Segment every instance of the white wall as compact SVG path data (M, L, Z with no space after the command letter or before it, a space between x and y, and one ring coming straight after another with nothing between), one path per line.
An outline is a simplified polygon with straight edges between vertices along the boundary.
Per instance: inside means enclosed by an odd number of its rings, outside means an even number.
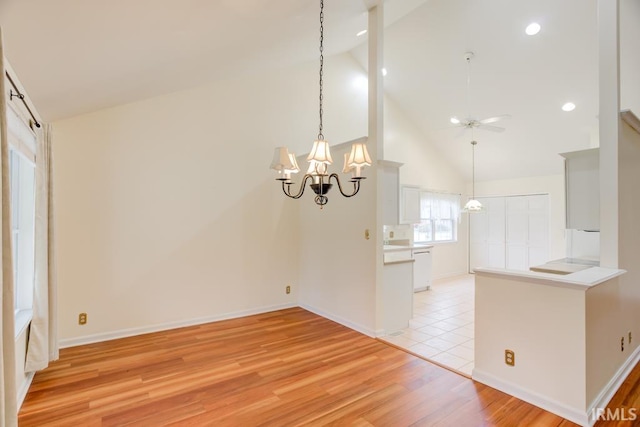
M587 292L587 323L589 327L587 338L587 404L603 407L627 374L640 359L640 346L635 338L640 331L640 268L637 261L640 250L640 226L636 213L640 206L637 184L640 180L640 135L619 119L618 110L630 108L637 114L640 107L640 88L637 77L640 70L640 34L637 23L640 18L640 5L635 0L623 0L618 3L601 1L599 6L601 90L600 105L601 152L600 159L601 202L601 256L607 266L616 264L628 272L608 287L600 286ZM617 52L611 47L615 45L616 22L619 22L619 45L620 65L618 82L614 63ZM620 88L620 106L614 92L612 88ZM620 340L625 337L625 351L621 351ZM633 341L628 343L628 332L632 333Z
M565 225L566 221L565 210L565 190L564 175L553 175L549 176L530 177L507 180L476 182L475 191L477 197L502 196L537 194L549 194L549 213L550 217L549 228L549 253L550 259L557 259L564 258L566 253Z
M328 194L329 203L321 210L313 201L314 193L309 189L300 202L300 239L299 243L300 277L300 287L299 300L301 306L374 337L377 333L376 318L376 245L380 242L377 238L376 201L376 173L373 167L364 169L363 175L367 177L362 183L360 192L352 198L343 198L335 184ZM347 146L340 150L333 150L334 166L342 165L343 153L351 147ZM348 180L343 182L345 192L349 194L353 189ZM368 144L369 151L375 150L374 144ZM368 229L369 239L364 236Z
M618 161L618 184L620 192L618 210L619 227L618 238L619 267L628 271L619 278L619 285L614 288L608 289L606 294L592 296L594 304L598 303L606 308L606 312L593 310L588 312L587 320L597 325L599 334L594 337L595 346L589 348L593 362L588 368L588 399L595 399L610 380L630 366L633 367L640 359L640 314L640 267L637 262L640 252L640 223L637 216L640 205L639 191L637 185L640 180L640 135L625 123L620 123L620 137L618 143L619 156ZM620 338L625 337L625 352L620 351ZM632 333L632 342L628 343L628 332Z
M310 63L260 76L224 81L56 122L54 147L58 245L60 336L64 344L103 339L165 327L252 313L296 304L299 273L298 241L300 227L297 208L304 202L286 199L269 166L274 146L287 145L294 151L308 150L317 133L317 63ZM349 78L356 73L352 58L343 55L326 59L325 106L325 133L330 141L342 141L361 136L366 128L366 111ZM79 312L88 312L88 325L77 326ZM285 285L292 285L292 295L285 295Z
M437 150L424 135L406 116L397 104L391 98L385 98L385 159L405 163L400 169L400 184L418 186L432 190L465 194L465 182L462 177ZM433 280L467 273L468 267L468 218L463 213L458 232L458 243L452 243L436 244L433 250L433 269L432 274Z

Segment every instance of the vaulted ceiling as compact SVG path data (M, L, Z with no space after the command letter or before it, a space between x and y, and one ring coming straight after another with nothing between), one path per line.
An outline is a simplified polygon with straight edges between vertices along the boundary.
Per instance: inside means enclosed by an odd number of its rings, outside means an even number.
M469 178L471 137L477 140L477 179L482 180L562 173L562 159L556 153L586 148L596 143L598 105L596 0L410 0L386 0L385 5L385 89L388 95L457 168ZM1 0L0 17L6 55L45 120L49 121L203 84L210 80L246 73L253 73L316 59L316 34L318 0L116 0L95 3L84 0ZM350 52L366 68L366 36L357 38L356 33L367 26L367 0L325 0L325 8L332 18L326 24L327 53ZM503 133L455 128L448 120L452 116L479 118L508 114L512 117L494 124L507 128ZM467 68L464 53L473 50L469 98L466 94ZM533 20L541 24L542 30L537 36L525 36L524 27ZM578 106L569 114L559 108L569 100Z

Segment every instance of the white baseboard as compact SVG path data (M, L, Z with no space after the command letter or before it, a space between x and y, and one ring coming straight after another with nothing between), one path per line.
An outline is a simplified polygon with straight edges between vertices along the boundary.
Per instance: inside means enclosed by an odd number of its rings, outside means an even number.
M325 311L306 304L300 304L299 306L304 309L318 315L333 321L356 331L366 335L370 337L377 337L380 331L376 331L372 329L365 327L354 322L350 321L332 313L329 313Z
M640 360L640 346L637 346L635 350L601 391L588 408L588 415L593 415L594 408L605 408L609 403L622 384L631 372L635 366ZM593 416L589 416L589 426L593 426L597 420Z
M551 400L547 397L523 388L515 384L503 380L475 368L472 373L472 379L479 382L525 401L564 418L582 426L589 426L588 414L581 410L570 407L562 403Z
M290 308L297 307L297 304L284 304L269 306L217 315L160 324L135 328L126 329L74 338L66 339L61 339L59 342L59 348L65 348L117 339L183 327L203 324L218 321L265 313Z
M19 411L29 390L35 374L35 372L31 372L26 374L26 378L21 385L18 391L17 398L17 407Z

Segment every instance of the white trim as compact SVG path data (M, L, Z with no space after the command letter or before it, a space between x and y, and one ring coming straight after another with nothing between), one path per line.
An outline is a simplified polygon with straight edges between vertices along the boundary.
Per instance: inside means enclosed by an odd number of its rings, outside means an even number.
M380 332L384 333L384 331L377 331L371 329L343 318L342 317L308 305L306 304L300 304L299 306L304 309L325 318L333 321L356 331L373 338L379 336Z
M23 309L15 312L14 322L15 322L15 335L16 341L20 335L24 332L29 325L33 317L33 309Z
M224 314L166 323L149 326L126 329L74 338L62 339L59 342L59 348L65 348L100 342L140 335L183 327L191 326L214 322L265 313L290 308L297 307L296 304L288 303L234 312Z
M640 360L640 346L637 346L635 350L601 391L588 408L588 415L592 414L593 408L605 408L636 365ZM597 420L590 420L589 426L593 426Z
M479 382L527 402L582 426L590 426L589 421L589 414L580 410L555 401L539 394L523 388L515 384L498 378L492 375L474 368L472 372L472 380Z
M25 399L33 380L34 376L35 376L35 372L31 372L26 374L26 379L21 385L18 391L17 396L17 406L19 411Z

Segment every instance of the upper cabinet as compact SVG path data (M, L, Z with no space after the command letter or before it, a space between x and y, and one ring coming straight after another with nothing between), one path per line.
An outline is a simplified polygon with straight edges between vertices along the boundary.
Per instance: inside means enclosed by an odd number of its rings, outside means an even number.
M599 168L599 148L560 154L565 158L566 224L567 229L594 231L600 231L600 197Z
M419 187L402 185L401 190L400 219L400 224L413 224L421 222L420 209L420 205L421 191Z

